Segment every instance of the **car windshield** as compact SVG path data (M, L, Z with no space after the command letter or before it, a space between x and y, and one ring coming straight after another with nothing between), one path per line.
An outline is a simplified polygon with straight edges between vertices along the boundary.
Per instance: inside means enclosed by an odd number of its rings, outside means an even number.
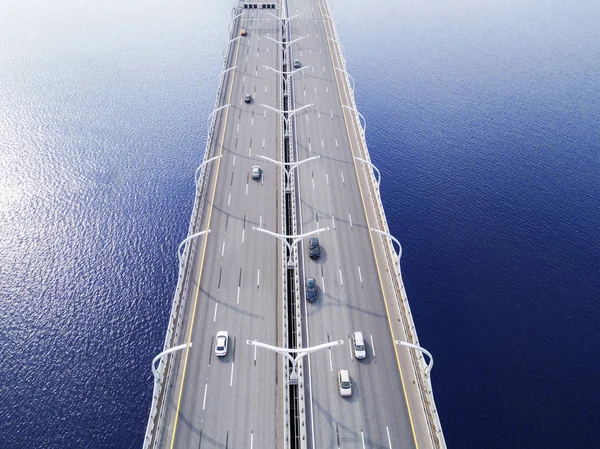
M364 345L357 345L356 347L357 351L364 351L365 347Z
M343 389L344 387L345 389L350 388L350 381L343 381L341 384Z

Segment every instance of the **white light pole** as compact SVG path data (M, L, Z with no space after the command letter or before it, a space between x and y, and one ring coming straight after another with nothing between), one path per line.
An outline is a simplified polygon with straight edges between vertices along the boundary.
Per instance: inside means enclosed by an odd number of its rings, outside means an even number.
M280 71L274 68L267 66L262 65L265 69L273 71L283 76L284 75L288 75L287 79L285 80L286 82L286 91L289 95L290 90L289 87L289 83L291 82L291 78L294 74L310 67L311 66L304 66L300 68L287 72Z
M223 48L222 53L223 59L225 51L231 43L238 40L239 38L240 40L242 36L238 36L234 38L227 42Z
M290 20L302 15L301 13L299 14L297 14L291 17L284 18L276 15L269 12L266 13L277 19L282 21L283 26L287 28L287 25Z
M156 406L156 402L158 399L157 392L158 386L160 382L160 374L156 366L156 362L162 359L163 356L176 351L187 348L192 346L191 342L188 344L184 344L177 346L173 347L162 352L155 357L152 362L152 372L154 377L154 381L152 401L150 418L149 418L147 426L146 435L149 435L150 427L153 421L152 418L152 413Z
M262 104L259 105L264 107L280 114L284 120L286 124L286 130L288 134L289 132L289 120L292 118L294 114L302 110L313 106L313 104L306 105L294 110L290 111L285 111L279 110L270 106ZM288 113L288 117L286 118L283 114L287 112Z
M228 25L228 30L230 34L231 32L231 27L234 20L235 20L244 14L244 12L241 13L231 19Z
M355 108L345 105L342 107L353 111L357 113L363 120L364 124L363 129L363 133L366 133L366 120L362 114Z
M429 357L430 361L425 371L425 377L429 377L431 370L433 366L433 358L430 352L420 346L399 340L396 340L395 343L399 345L411 348L421 352L425 354Z
M376 180L377 187L379 188L381 177L379 169L371 162L364 159L358 157L354 157L354 159L360 161L369 165L376 171L378 176Z
M221 155L219 155L205 161L201 164L198 167L195 172L195 183L197 188L199 187L198 184L199 180L198 175L203 166L217 159L221 158Z
M402 255L402 248L400 242L393 236L389 233L384 231L373 228L370 228L371 231L374 232L381 234L388 237L394 242L397 244L399 249L397 255L397 261L398 265L400 264L400 260Z
M288 46L296 42L305 38L306 38L306 36L302 36L295 39L291 41L287 42L283 41L279 41L275 39L268 36L265 38L268 39L274 42L283 46Z
M273 163L277 165L284 171L285 175L285 190L290 192L291 188L290 181L292 171L300 165L315 159L319 159L321 156L319 155L308 158L301 161L293 162L282 162L272 159L262 155L257 155L257 157L268 161Z
M335 70L341 71L341 72L346 74L350 79L352 83L352 85L351 87L354 92L354 88L355 84L353 77L345 70L334 66Z
M184 245L189 241L194 238L210 233L210 229L207 230L199 232L191 235L186 238L179 244L177 252L179 263L181 268L182 251L181 250Z
M296 369L296 365L298 360L307 355L322 349L344 344L343 340L335 341L307 348L302 348L294 349L277 347L256 341L251 340L247 340L246 344L259 347L270 350L285 356L292 364L292 371L289 379L291 384L297 384L298 376ZM299 354L295 357L292 357L292 354Z
M288 268L293 268L294 265L292 260L293 248L298 242L307 237L318 233L327 231L331 228L328 227L319 229L306 233L299 235L292 235L278 234L267 230L263 228L253 227L253 230L259 231L267 234L277 238L286 244L289 251L289 256L287 264ZM291 244L286 240L289 238L294 239Z

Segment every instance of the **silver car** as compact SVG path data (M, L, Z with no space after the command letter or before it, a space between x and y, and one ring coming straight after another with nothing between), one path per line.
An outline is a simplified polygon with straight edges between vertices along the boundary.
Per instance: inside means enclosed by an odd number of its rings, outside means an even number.
M252 168L251 175L253 179L259 179L261 175L261 170L260 166L253 166Z

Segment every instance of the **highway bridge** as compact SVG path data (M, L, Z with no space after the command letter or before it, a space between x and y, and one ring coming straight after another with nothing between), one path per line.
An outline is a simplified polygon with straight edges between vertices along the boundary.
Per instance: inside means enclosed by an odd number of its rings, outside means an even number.
M418 341L400 270L401 247L390 234L379 194L379 177L370 159L365 140L365 123L357 109L349 76L328 0L284 0L233 5L214 111L210 116L205 158L196 171L196 198L187 238L180 245L180 272L164 347L153 363L156 384L143 448L444 448L445 443L432 392L429 374L432 362ZM363 333L367 357L357 360L352 336L356 330ZM341 396L338 375L339 370L347 370L351 380L351 396ZM219 331L228 331L226 355L218 357L215 350ZM306 300L306 279L316 280L317 300ZM309 258L308 239L318 237L321 256Z

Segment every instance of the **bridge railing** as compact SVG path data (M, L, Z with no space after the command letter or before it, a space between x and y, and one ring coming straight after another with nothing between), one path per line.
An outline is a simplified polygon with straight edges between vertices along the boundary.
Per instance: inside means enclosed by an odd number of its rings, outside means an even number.
M192 239L186 244L179 268L178 280L172 306L163 351L182 343L181 329L184 321L182 314L185 309L186 301L193 278L191 271L193 265L192 260L199 243L198 239ZM174 362L179 359L180 354L169 354L161 359L157 371L161 381L155 385L150 412L143 445L144 449L154 448L159 444L162 430L162 423L166 409L166 386L170 383L173 372ZM200 231L203 223L205 206L208 189L213 169L211 164L205 164L202 169L198 178L195 200L188 230L188 236ZM204 153L203 162L214 156L217 147L215 140L217 132L221 125L223 110L213 115L207 133L207 139ZM230 72L221 77L216 96L214 110L225 104L223 90L229 84ZM222 72L226 69L231 60L231 46L228 47L223 59ZM238 28L239 18L231 28L229 37L230 41L234 33ZM234 12L238 10L236 5Z
M428 423L430 435L436 448L446 448L445 441L431 386L431 382L427 372L427 365L421 353L415 354L415 351L410 351L413 368L419 383L419 393L421 397ZM385 238L384 248L387 262L390 272L396 275L391 277L394 287L396 302L402 317L402 323L409 343L420 345L401 274L400 264L396 262L398 258L391 239ZM360 124L360 120L350 79L347 72L346 63L342 50L338 33L334 21L326 19L324 24L329 26L330 31L334 37L337 50L336 54L341 66L344 81L342 85L345 95L350 103L348 106L352 109L352 125L356 136L360 136L359 143L361 158L371 163L370 155L367 146L364 128ZM389 229L375 175L369 164L367 178L370 194L373 200L378 228L383 231L389 233ZM328 0L324 1L328 17L332 19L332 9Z

